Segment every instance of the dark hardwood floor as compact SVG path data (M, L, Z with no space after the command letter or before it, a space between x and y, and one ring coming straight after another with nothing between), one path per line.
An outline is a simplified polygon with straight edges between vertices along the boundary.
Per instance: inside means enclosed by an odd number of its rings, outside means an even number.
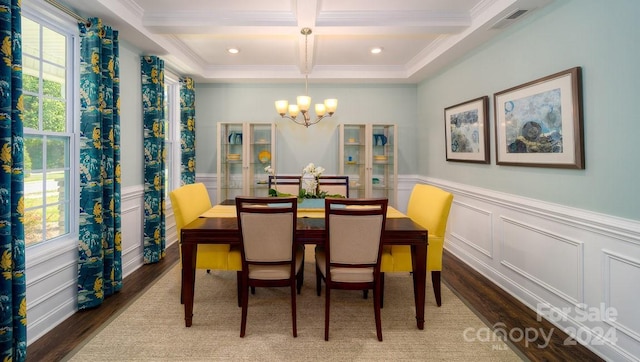
M541 327L546 336L551 329L553 333L550 344L540 349L537 344L545 344L541 336L539 340L527 343L524 339L507 341L523 359L534 361L603 361L599 357L580 344L564 345L567 335L545 320L538 322L535 312L521 303L445 250L442 276L445 284L451 288L490 328L501 322L500 327L507 331L514 329L534 328L539 331ZM100 327L123 309L145 290L150 284L173 266L179 260L178 246L174 244L167 249L165 258L158 263L144 266L125 278L122 290L106 299L100 308L78 312L30 345L27 350L27 361L59 361L81 344L83 340L92 336ZM427 298L433 298L432 289L428 288ZM517 333L511 334L517 338Z
M533 328L538 331L543 331L546 337L553 331L550 341L547 346L542 337L542 333L538 333L539 338L532 342L528 342L517 333L509 333L518 340L512 340L504 341L513 347L523 359L534 361L602 361L604 360L579 343L565 345L568 335L544 319L538 322L536 312L523 304L451 254L445 251L443 258L443 268L442 277L446 285L489 326L494 326L499 323L498 327L508 332L512 330L524 331L528 328ZM538 344L545 347L539 348Z

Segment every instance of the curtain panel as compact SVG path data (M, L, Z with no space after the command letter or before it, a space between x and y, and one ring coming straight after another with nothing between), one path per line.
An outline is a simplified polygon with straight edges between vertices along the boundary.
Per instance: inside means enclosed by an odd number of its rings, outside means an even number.
M0 34L2 42L0 49L2 60L0 64L0 272L0 332L0 358L4 361L26 361L26 327L27 323L26 314L27 305L26 298L25 254L24 227L23 223L24 213L23 135L22 60L21 21L20 0L2 0L1 5L3 10L0 14Z
M185 77L180 80L180 108L181 122L180 126L181 158L181 185L192 184L196 181L195 173L196 153L195 120L195 91L193 78Z
M144 223L143 258L145 264L159 262L165 255L165 191L165 135L164 124L165 120L164 109L164 61L156 56L141 56L141 65L143 124L144 168Z
M85 309L99 306L106 297L120 290L122 286L121 243L121 219L120 204L121 200L120 145L119 51L118 32L103 24L100 18L90 18L87 24L79 23L81 48L80 53L80 186L79 245L78 284L78 309Z

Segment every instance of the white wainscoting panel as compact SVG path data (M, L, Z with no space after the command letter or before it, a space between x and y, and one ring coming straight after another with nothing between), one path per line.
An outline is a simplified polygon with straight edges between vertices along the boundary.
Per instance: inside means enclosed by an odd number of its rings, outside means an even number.
M436 185L455 194L448 224L445 248L556 326L569 334L578 337L579 341L606 360L627 361L640 361L640 309L637 304L640 299L640 222L591 212L583 210L432 178L417 178L415 182ZM616 311L617 317L609 318L602 310Z
M27 261L26 265L27 285L26 295L27 299L27 343L34 341L74 313L77 309L77 266L78 254L77 239L67 239L52 243L47 243L26 249Z
M502 222L502 234L501 241L502 257L501 264L528 280L575 305L583 302L583 282L582 278L583 256L582 243L518 221L507 218L499 218ZM562 272L558 273L560 267Z
M640 260L635 260L618 254L608 250L603 250L604 256L604 269L605 289L604 291L605 307L615 311L616 316L608 319L604 321L616 328L630 338L640 344L640 308L638 308L638 293L640 277ZM637 281L630 285L628 282L629 279ZM632 304L628 301L636 301Z
M27 344L32 343L58 325L77 311L77 280L78 240L76 234L73 238L49 242L28 248L26 252L27 298ZM122 242L123 278L142 266L143 224L143 186L124 187L121 191L122 199L121 205L122 223Z
M143 244L144 192L143 188L137 187L125 189L122 193L123 195L121 206L122 249L122 264L123 278L127 276L143 265Z
M476 256L480 258L485 257L492 260L494 254L492 239L493 230L492 215L490 211L479 208L472 204L463 201L459 201L454 198L449 220L450 220L449 229L454 231L450 231L450 237L464 243L473 249L477 254Z

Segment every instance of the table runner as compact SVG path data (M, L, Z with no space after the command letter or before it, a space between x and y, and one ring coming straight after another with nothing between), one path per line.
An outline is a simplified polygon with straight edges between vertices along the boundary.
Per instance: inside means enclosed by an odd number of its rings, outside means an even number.
M205 218L222 217L236 217L236 209L235 205L216 205L202 214L199 216ZM319 218L324 218L324 208L303 208L298 210L298 217ZM408 217L396 209L392 207L387 207L387 218L402 218Z

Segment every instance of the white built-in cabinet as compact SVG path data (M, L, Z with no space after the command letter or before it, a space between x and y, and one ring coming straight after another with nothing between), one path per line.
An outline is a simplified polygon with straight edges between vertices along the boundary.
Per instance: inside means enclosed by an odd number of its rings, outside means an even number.
M276 140L276 127L274 123L217 123L217 198L218 202L230 199L235 199L236 196L268 196L267 177L265 167L271 165L275 170Z
M349 176L350 183L349 190L350 197L385 197L389 199L389 205L397 208L397 126L393 124L339 124L339 174Z

